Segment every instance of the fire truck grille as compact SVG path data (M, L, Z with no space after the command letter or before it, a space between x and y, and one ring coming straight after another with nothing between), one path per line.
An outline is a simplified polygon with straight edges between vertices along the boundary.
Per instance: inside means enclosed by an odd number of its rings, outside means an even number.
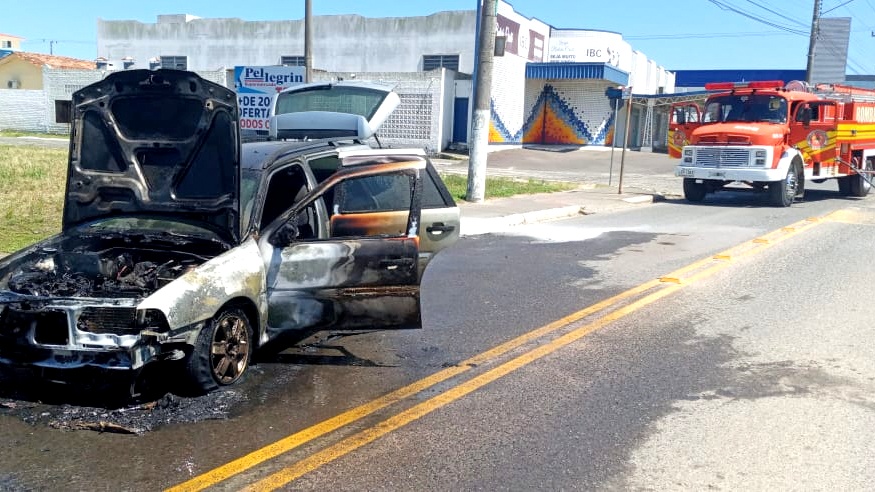
M731 148L699 148L696 155L696 160L698 165L708 167L745 167L749 166L750 160L750 150L741 148L737 149Z

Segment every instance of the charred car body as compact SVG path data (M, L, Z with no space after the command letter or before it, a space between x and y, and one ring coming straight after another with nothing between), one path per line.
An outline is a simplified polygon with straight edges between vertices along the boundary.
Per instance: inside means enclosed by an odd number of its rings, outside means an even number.
M62 232L0 261L0 365L37 367L66 375L80 368L137 372L155 361L178 360L193 388L204 391L237 382L245 373L255 349L288 331L323 329L410 328L420 327L419 282L432 255L458 238L459 211L422 151L372 149L358 142L371 136L398 103L398 96L388 89L366 85L307 85L279 94L272 118L273 134L282 140L239 145L236 94L188 72L135 70L116 73L75 93L67 187ZM282 105L318 111L283 114ZM355 113L330 111L333 107L356 108Z

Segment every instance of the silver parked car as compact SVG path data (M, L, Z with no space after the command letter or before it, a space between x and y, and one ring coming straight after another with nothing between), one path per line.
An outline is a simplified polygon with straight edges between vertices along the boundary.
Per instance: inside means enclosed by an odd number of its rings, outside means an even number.
M370 85L342 84L342 95L330 84L300 86L278 95L275 103L296 112L272 111L273 141L240 144L235 93L188 72L134 70L114 73L74 94L68 177L62 232L0 261L0 361L1 365L40 368L63 380L84 368L137 373L154 362L176 360L191 388L204 392L240 381L251 362L254 350L283 334L298 330L420 327L420 279L432 256L458 239L459 210L425 155L419 150L372 149L360 142L372 136L398 102L396 93Z

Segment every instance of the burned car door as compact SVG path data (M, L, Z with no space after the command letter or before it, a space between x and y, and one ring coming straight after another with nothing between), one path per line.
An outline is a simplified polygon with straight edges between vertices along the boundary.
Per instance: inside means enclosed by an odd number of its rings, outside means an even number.
M346 160L339 171L323 182L265 232L262 242L262 253L266 259L268 310L268 329L271 336L289 330L311 328L354 329L420 327L419 280L418 270L421 173L425 170L425 159L413 156L393 156L380 158L368 156L362 160Z
M422 228L420 239L419 273L421 277L430 260L440 251L452 245L458 240L460 232L460 211L448 190L433 166L429 163L422 179L421 220Z

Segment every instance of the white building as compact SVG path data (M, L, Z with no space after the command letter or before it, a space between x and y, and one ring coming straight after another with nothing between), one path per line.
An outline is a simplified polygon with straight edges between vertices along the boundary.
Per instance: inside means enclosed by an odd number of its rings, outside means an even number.
M622 128L625 121L615 121L612 101L606 95L606 88L631 85L636 95L655 95L674 91L674 75L635 49L618 33L593 30L559 29L515 11L508 2L498 2L498 33L505 41L504 55L495 58L492 93L492 122L489 142L498 145L536 143L552 144L611 145L615 127ZM356 15L314 16L313 59L318 79L356 76L360 79L402 82L408 93L403 95L400 117L387 123L396 135L431 133L432 138L425 146L438 151L451 142L467 142L477 33L477 11L443 11L428 16L397 18L367 18ZM98 20L98 56L112 62L123 59L130 68L178 68L192 70L220 70L242 65L302 65L304 60L304 20L268 21L246 21L239 19L209 19L186 15L160 15L156 22ZM646 108L633 106L633 133L644 124ZM422 73L444 68L430 76ZM409 78L413 76L418 83L411 85Z

